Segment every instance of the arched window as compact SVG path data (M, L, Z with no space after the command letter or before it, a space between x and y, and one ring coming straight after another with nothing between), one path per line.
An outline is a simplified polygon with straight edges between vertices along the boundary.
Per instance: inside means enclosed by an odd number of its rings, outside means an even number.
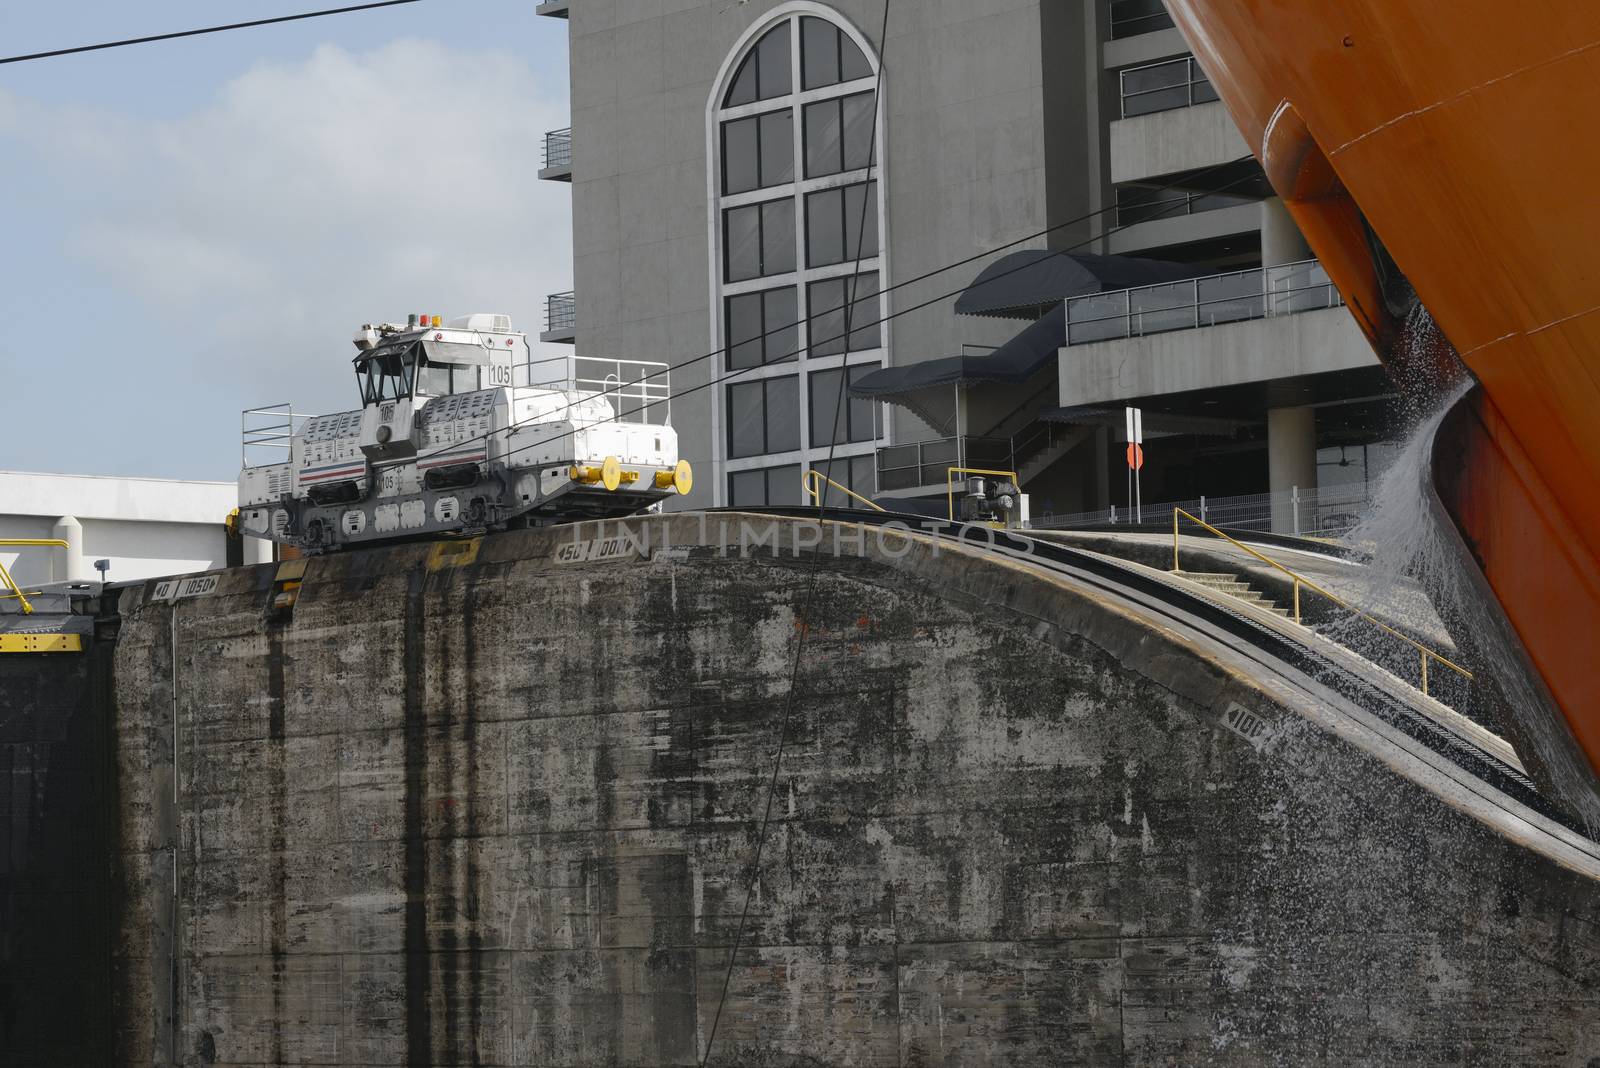
M799 0L779 8L743 38L726 63L710 103L714 347L725 348L719 372L742 372L720 386L714 403L717 500L732 506L801 503L801 477L809 467L824 468L832 447L831 478L865 495L875 493L875 450L882 431L881 405L839 396L844 385L883 364L887 331L879 293L885 268L880 172L883 118L876 104L878 64L866 41L838 15L814 2Z

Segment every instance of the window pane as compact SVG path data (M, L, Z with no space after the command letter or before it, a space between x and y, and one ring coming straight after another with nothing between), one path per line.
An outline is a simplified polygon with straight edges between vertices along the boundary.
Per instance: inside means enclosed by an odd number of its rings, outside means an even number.
M804 125L806 172L807 177L816 177L838 172L841 168L841 149L840 104L839 100L828 100L806 106Z
M760 117L760 185L768 186L792 182L794 173L793 163L792 110L788 109Z
M757 47L759 66L759 99L765 99L788 94L793 91L792 86L789 23L784 22L763 37Z
M800 409L798 391L798 376L766 380L766 418L767 430L766 451L774 453L798 449L800 445Z
M760 273L766 275L779 274L793 271L796 267L795 243L794 202L791 198L760 204L762 219L762 252Z
M811 284L808 291L810 310L809 355L815 357L838 354L845 351L843 311L843 292L844 284L842 279L830 279Z
M850 440L849 433L848 417L840 412L839 403L843 371L835 369L813 373L809 377L811 429L810 448L818 448ZM830 472L830 476L842 482L842 478Z
M766 472L761 470L738 472L729 474L729 504L733 507L758 507L766 504Z
M762 345L761 294L747 294L729 298L726 303L727 309L726 333L728 346L727 365L729 369L741 369L759 365L762 361Z
M848 34L841 32L839 35L842 65L841 70L841 80L847 81L870 76L872 71L865 55Z
M767 469L767 504L772 505L798 505L802 503L801 468L797 464Z
M870 166L873 150L874 93L865 93L845 98L840 102L843 110L843 170L853 170Z
M758 120L753 118L723 123L723 145L724 193L731 194L748 191L759 187L761 183L758 167Z
M755 277L760 274L760 210L758 205L731 209L725 212L725 248L727 281L736 281Z
M849 347L853 352L881 347L881 315L878 297L878 278L876 274L857 275L853 285L845 285L845 296L850 300L849 317L850 332Z
M876 471L875 456L853 457L850 462L850 479L848 484L853 491L871 499L876 493Z
M798 331L797 290L793 286L764 293L765 311L766 353L765 362L778 362L796 359L798 346Z
M871 399L850 396L849 401L848 417L849 425L849 441L856 442L872 440L881 436L881 404ZM851 386L867 375L879 369L879 364L852 366L848 372L848 380Z
M802 19L802 43L804 74L803 84L806 90L834 84L839 81L839 33L833 25L819 18L807 17Z
M743 61L726 97L724 106L731 107L752 102L757 99L756 55L753 50Z
M841 191L836 189L809 194L807 198L807 261L809 266L818 266L841 262L844 258L844 240Z
M843 259L851 260L876 256L878 251L877 230L877 207L875 200L867 199L875 195L876 182L846 187L843 191L844 200L845 245Z
M763 430L764 415L763 408L763 383L759 381L732 384L728 387L729 435L729 454L733 457L757 455L764 451Z

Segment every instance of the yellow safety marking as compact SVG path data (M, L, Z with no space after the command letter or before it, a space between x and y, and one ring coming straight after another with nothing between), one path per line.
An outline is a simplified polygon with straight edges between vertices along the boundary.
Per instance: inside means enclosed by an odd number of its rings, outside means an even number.
M430 574L444 569L468 566L476 561L482 537L475 537L469 539L438 542L433 545L425 567Z
M0 653L46 653L79 652L84 651L82 636L77 634L0 634Z

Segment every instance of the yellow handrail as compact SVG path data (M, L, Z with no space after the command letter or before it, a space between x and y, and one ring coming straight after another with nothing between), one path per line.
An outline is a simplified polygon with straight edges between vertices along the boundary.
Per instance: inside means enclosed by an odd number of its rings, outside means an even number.
M32 614L34 609L1 561L0 563L0 580L12 592L5 597L14 597L19 600L22 614ZM0 546L29 547L49 547L70 548L69 543L58 539L0 539Z
M959 474L968 475L985 475L1009 478L1013 485L1018 485L1020 480L1016 472L962 467L947 467L947 505L950 522L955 522L953 488L955 476Z
M1392 627L1380 621L1317 584L1262 553L1251 548L1181 508L1175 507L1173 517L1173 572L1182 572L1179 563L1179 516L1183 517L1290 577L1293 583L1293 615L1296 623L1301 623L1300 588L1304 586L1332 601L1336 604L1413 647L1420 654L1421 668L1421 689L1426 696L1429 692L1429 661L1434 659L1470 681L1474 676L1470 671Z
M879 512L886 512L886 510L872 501L840 484L824 475L819 470L812 468L807 471L802 479L803 487L808 494L820 505L822 495L820 486L823 482Z

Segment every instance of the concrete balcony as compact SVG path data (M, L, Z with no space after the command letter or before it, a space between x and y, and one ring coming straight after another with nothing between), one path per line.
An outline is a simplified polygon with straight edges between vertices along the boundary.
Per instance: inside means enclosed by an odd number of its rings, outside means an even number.
M540 179L571 183L572 179L572 132L570 127L546 133L543 146L543 165L538 173Z
M1115 121L1110 125L1110 162L1112 182L1117 184L1150 181L1171 175L1214 167L1250 155L1250 150L1223 105L1213 101L1140 115Z
M1315 260L1078 298L1068 302L1068 345L1061 350L1059 365L1061 405L1076 406L1257 383L1308 375L1378 367L1377 359L1320 265Z
M540 335L540 341L546 343L574 344L576 335L575 292L569 291L564 293L553 294L547 297L545 317L545 328Z
M566 19L568 18L569 0L546 0L535 7L535 14Z

